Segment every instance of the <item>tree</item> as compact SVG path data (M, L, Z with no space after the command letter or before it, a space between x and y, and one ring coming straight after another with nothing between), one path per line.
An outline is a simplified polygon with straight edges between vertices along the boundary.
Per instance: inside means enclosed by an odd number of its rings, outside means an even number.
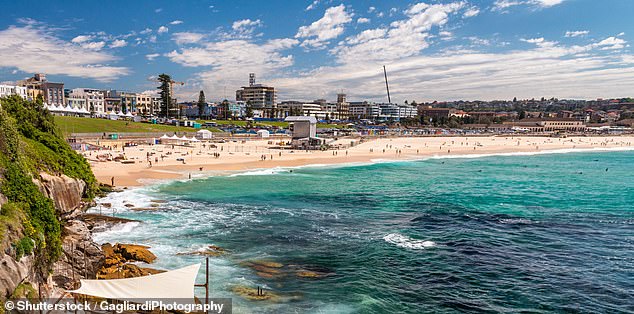
M160 111L160 116L163 117L169 118L169 112L171 108L172 104L171 85L171 77L167 74L164 73L159 75L158 80L161 84L158 88L160 91L161 102L162 100Z
M222 101L222 106L224 113L224 119L227 120L231 118L231 112L229 106L230 104L228 100L226 99Z
M246 109L245 116L248 118L253 118L254 116L253 108L252 104L250 100L249 99L246 103Z
M525 119L526 117L526 112L523 110L519 112L519 117L518 115L519 120Z
M206 107L206 103L204 91L201 90L199 93L199 97L197 105L198 107L198 118L201 119L204 113L205 107Z
M516 103L517 102L517 98L515 96L513 99L513 103Z

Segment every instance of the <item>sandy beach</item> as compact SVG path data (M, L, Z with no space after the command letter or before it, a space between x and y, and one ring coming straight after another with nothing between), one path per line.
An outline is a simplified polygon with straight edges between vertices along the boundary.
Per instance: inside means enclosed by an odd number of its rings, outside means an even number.
M549 137L491 136L489 137L406 137L373 139L360 143L358 139L339 139L335 144L350 145L353 140L356 145L346 149L319 151L308 151L284 149L271 149L270 140L228 141L224 143L198 143L189 147L158 144L154 145L141 145L122 149L123 141L113 150L84 152L98 180L105 184L111 184L114 176L114 185L120 187L138 186L166 179L181 179L229 172L281 167L292 167L321 164L363 163L385 160L412 160L433 157L517 153L530 153L560 150L615 149L633 149L634 136L608 136L559 138ZM124 155L129 163L123 163L115 161L98 161L97 156L105 154L115 156Z

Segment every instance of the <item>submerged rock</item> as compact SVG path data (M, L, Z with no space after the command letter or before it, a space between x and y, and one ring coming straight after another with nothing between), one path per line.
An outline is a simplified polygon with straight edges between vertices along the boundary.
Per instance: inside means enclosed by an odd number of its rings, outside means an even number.
M209 245L208 247L202 250L194 251L192 252L178 253L175 255L195 255L206 256L215 257L223 255L227 253L228 252L224 249L220 247L213 245Z
M270 268L282 268L284 265L280 263L276 262L260 260L252 260L254 261L250 261L250 263L259 265Z
M249 300L256 301L260 301L267 300L276 302L280 300L280 296L276 294L269 290L263 289L258 290L258 288L254 288L243 286L236 286L231 289L236 294Z

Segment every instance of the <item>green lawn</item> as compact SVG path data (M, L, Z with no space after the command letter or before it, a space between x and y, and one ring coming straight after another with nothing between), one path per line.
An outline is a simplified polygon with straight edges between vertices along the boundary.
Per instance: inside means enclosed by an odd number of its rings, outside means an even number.
M197 130L189 127L181 127L146 123L101 119L61 116L54 117L56 123L64 134L77 133L101 133L130 132L193 132ZM257 122L255 126L265 127L272 126L287 128L289 123L278 121L266 121L262 122ZM215 120L209 120L216 123L220 126L227 125L234 125L244 127L248 123L244 121ZM345 125L329 124L318 123L317 128L345 128ZM216 128L207 128L213 132L221 132ZM206 121L196 121L202 124Z
M54 118L56 123L63 133L67 134L74 133L96 133L135 132L194 132L198 130L188 127L182 127L135 122L101 119L61 116L55 116ZM220 131L217 129L209 128L210 131Z

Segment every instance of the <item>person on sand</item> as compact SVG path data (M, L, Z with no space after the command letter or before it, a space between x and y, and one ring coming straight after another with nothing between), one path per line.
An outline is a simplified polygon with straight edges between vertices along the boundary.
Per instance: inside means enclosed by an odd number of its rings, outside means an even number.
M111 178L111 186L114 187L115 185L115 180L114 176L112 177Z

